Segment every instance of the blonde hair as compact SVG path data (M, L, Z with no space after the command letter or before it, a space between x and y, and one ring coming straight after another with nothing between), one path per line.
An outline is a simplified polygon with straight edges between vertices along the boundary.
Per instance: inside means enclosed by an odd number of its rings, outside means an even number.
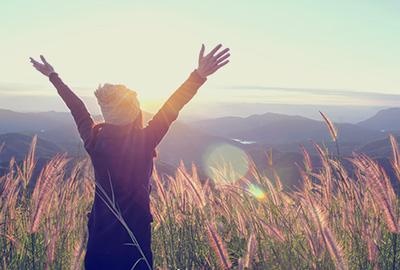
M97 99L99 105L101 109L103 117L105 122L117 125L125 125L130 123L135 122L136 118L141 114L140 105L135 91L129 89L125 86L120 84L116 85L110 84L104 84L103 86L99 85L98 89L94 93Z

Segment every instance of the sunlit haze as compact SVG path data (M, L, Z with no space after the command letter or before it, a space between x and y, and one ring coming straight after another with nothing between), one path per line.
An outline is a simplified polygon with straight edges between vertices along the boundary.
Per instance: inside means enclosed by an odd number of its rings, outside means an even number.
M41 1L1 0L0 5L0 55L2 63L0 67L0 98L8 103L0 102L0 107L15 108L20 96L34 96L49 100L57 98L55 92L45 79L34 70L28 61L29 56L45 55L65 81L82 97L93 97L93 91L99 83L122 83L138 92L143 109L154 112L168 96L187 76L196 67L198 52L203 42L209 48L220 42L232 50L231 63L207 82L188 109L221 102L234 103L318 104L335 105L395 106L400 99L399 53L400 39L398 32L400 28L399 3L395 1L255 1L250 2L216 1L189 2L185 1ZM65 111L66 107L60 103L44 102L35 109Z

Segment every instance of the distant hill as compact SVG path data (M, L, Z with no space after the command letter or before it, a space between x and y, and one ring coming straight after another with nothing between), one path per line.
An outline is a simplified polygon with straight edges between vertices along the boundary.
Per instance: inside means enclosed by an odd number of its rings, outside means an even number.
M53 129L65 126L73 126L72 117L69 113L57 112L40 112L24 113L16 112L8 110L0 109L0 133L13 132L35 131L38 132L45 131L49 129Z
M328 130L324 122L314 120L299 116L292 116L270 113L257 115L244 118L236 117L211 119L191 123L192 126L200 129L205 132L212 134L224 136L230 138L234 138L246 141L253 141L261 144L274 145L290 144L295 143L299 144L311 140L317 142L330 142L331 140ZM340 142L346 143L350 142L356 144L360 144L381 138L385 135L380 132L353 124L337 123L335 124L339 131L339 138Z
M292 116L281 114L270 113L266 113L261 115L253 115L246 117L225 117L210 119L202 120L190 123L191 126L209 133L230 138L237 136L237 134L241 133L245 131L251 130L268 125L290 119L295 120L299 120L308 119L300 116Z
M234 135L234 136L243 140L252 141L268 144L280 144L294 142L299 142L311 140L317 142L329 142L332 140L328 130L324 122L307 119L287 119L289 120L284 120L257 128L240 132ZM352 142L356 143L365 142L382 137L382 133L357 126L352 124L334 124L338 130L339 137L341 142Z
M358 125L367 128L371 129L387 131L391 131L400 130L400 108L390 108L388 109L380 110L373 116L372 117L358 123Z
M18 161L23 159L29 151L31 144L32 140L32 136L25 135L16 133L9 133L0 135L0 145L4 145L0 153L0 163L7 162L13 157ZM48 159L54 156L55 154L64 152L62 148L51 142L38 138L36 148L36 154L37 158Z
M266 112L288 115L301 115L301 116L316 120L322 119L318 111L322 111L327 114L330 118L336 122L357 123L373 115L378 111L388 107L386 106L373 106L329 105L290 104L262 103L261 99L259 103L253 102L242 102L244 101L230 102L223 100L217 103L212 103L196 102L190 105L188 112L181 115L181 119L192 121L207 119L211 115L215 118L230 116L235 116L246 117L250 115L263 114Z
M389 136L386 136L385 138L367 143L356 152L358 152L366 154L374 158L384 158L391 157L392 155L392 151L391 144L389 138ZM400 136L396 135L398 136L395 136L396 140L400 143Z
M0 133L18 133L31 136L38 134L40 138L57 144L63 152L68 151L73 152L78 151L80 144L79 136L72 117L70 113L62 112L41 112L23 113L0 109Z
M83 146L81 141L75 124L71 114L67 112L56 112L52 111L46 112L28 112L24 113L8 110L0 109L0 134L13 133L18 133L30 136L37 134L40 138L58 145L63 152L67 152L72 155L76 155L80 156L84 154ZM102 121L101 116L96 115L92 117L98 122ZM151 114L145 112L144 115L145 121L151 117Z

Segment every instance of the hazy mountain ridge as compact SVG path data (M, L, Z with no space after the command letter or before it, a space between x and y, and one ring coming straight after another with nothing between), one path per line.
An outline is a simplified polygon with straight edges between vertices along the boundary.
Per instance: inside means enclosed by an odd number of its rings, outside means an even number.
M39 112L25 113L17 112L9 110L0 109L0 132L16 132L35 131L40 132L49 128L56 128L61 127L67 125L71 125L72 121L72 117L69 113L57 112Z
M13 157L17 160L22 160L26 155L29 151L32 141L32 136L16 133L9 133L5 134L0 134L0 143L3 147L0 153L0 163L7 162ZM58 153L62 153L65 151L54 143L43 139L39 137L36 144L36 153L40 158L44 158L48 159L52 157Z
M297 178L297 169L295 165L302 163L302 157L299 153L301 143L314 155L315 151L313 143L323 144L336 154L335 148L325 123L297 115L289 115L270 113L258 115L253 115L246 117L225 117L192 122L187 124L177 121L171 126L167 135L158 147L158 159L165 169L172 172L172 168L178 165L181 159L188 165L194 163L201 167L204 166L204 155L209 149L222 144L230 144L245 150L261 169L269 170L266 157L268 151L274 149L274 164L282 174L290 175L290 178ZM5 162L13 156L21 160L27 152L33 135L38 133L38 158L48 158L59 152L67 152L73 156L84 156L85 152L74 122L69 113L48 112L32 113L21 113L8 110L0 110L0 142L5 142L5 148L0 154L0 161ZM354 151L367 153L377 157L386 158L390 157L390 145L387 139L389 133L383 132L373 124L378 116L381 123L390 123L398 114L400 120L400 109L391 109L378 112L376 115L357 124L335 123L338 130L341 154L346 155L350 154ZM252 144L244 144L231 140L235 139L257 142ZM145 123L151 118L151 114L145 113ZM318 162L318 158L314 157L315 162Z
M199 161L200 157L192 157L197 150L204 150L209 144L232 143L242 148L247 148L239 143L235 143L230 139L240 139L246 141L254 141L269 148L274 147L288 151L298 151L298 144L310 145L310 141L329 144L331 140L329 133L324 122L311 119L297 115L289 115L270 113L258 115L253 115L246 117L226 117L211 119L207 119L186 124L178 121L173 124L159 148L160 156L171 162L176 164L179 157L191 161ZM55 143L63 150L76 154L82 154L82 145L74 122L70 113L56 112L45 112L23 113L0 109L0 133L21 133L29 135L39 134L39 138ZM379 131L393 123L393 119L400 119L400 108L380 110L376 115L357 124L335 123L339 132L339 142L347 149L353 150L351 145L357 146L361 150L362 146L387 137L387 133ZM145 123L151 118L151 114L145 113ZM398 125L394 129L400 129L400 120ZM382 124L378 127L375 123Z
M299 120L308 118L300 116L291 116L282 114L270 113L266 113L261 115L253 115L246 117L226 117L211 119L207 119L194 122L189 124L194 127L199 129L204 130L210 133L230 138L235 138L241 133L246 130L250 130L254 129L285 120L290 119L295 119Z
M358 123L359 126L367 127L371 129L380 130L391 131L400 130L400 108L390 108L388 109L380 110L373 116L372 117Z
M325 122L310 119L300 116L292 116L270 113L259 115L255 115L244 118L239 117L231 118L221 118L204 120L191 123L191 125L211 134L215 134L231 138L235 138L246 141L254 141L261 144L268 145L280 145L297 143L298 144L309 141L322 142L332 142L330 135ZM359 125L346 123L334 123L338 130L340 143L351 143L358 145L382 138L385 134L380 131Z
M384 138L379 140L373 141L367 144L360 148L358 152L367 154L369 156L376 158L391 157L392 155L392 150L391 143L388 135ZM398 142L400 141L400 132L398 131L394 133L392 133L395 137Z

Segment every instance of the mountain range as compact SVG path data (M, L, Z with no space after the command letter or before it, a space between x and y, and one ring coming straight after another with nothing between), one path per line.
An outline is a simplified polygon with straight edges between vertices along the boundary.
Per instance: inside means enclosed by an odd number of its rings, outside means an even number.
M183 123L179 121L175 122L158 148L158 159L163 171L172 172L182 159L186 165L195 164L204 169L206 153L220 145L231 145L246 152L262 170L268 170L266 155L267 151L273 151L274 163L278 170L289 175L293 178L297 176L295 164L302 164L302 157L299 150L301 144L314 155L314 143L322 144L334 154L336 150L335 145L332 141L325 122L311 119L297 115L288 115L272 113L267 113L244 117L224 117ZM4 147L0 154L0 163L5 164L13 155L17 160L22 158L27 153L29 144L33 135L38 134L37 152L38 158L47 159L59 152L65 152L74 157L82 157L85 153L74 123L70 113L50 112L21 113L8 110L0 110L0 144L4 143ZM390 158L390 145L387 138L389 133L400 134L400 124L395 121L400 118L400 108L380 110L376 115L358 123L334 123L337 129L341 155L345 156L355 152L364 152L378 158ZM145 113L146 122L151 118L151 114Z

